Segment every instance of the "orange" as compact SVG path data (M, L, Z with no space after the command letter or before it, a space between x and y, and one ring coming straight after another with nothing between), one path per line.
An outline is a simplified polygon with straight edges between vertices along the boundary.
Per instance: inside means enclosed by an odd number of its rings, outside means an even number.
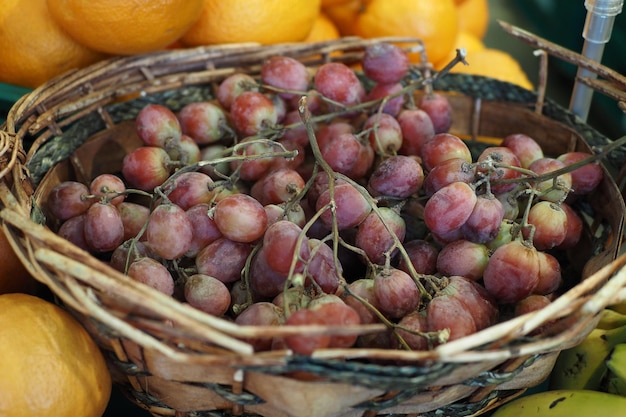
M487 48L469 53L466 59L469 65L458 64L449 72L458 73L465 73L486 76L515 84L531 90L533 86L520 64L513 56L506 52L492 48Z
M66 416L101 417L109 401L112 385L111 377L102 354L84 327L67 312L58 306L35 296L23 294L5 294L0 297L0 344L2 351L0 358L0 415L4 417L20 417L24 416L53 417Z
M144 53L166 48L184 34L196 21L204 4L204 0L47 0L51 15L60 26L77 41L95 50L117 55L126 55Z
M198 20L182 38L183 43L189 46L226 43L255 42L266 44L301 41L308 35L320 11L321 0L271 0L259 1L237 0L203 0L204 5Z
M405 36L418 38L423 41L427 55L428 61L435 64L447 57L454 45L458 30L458 16L454 0L372 0L363 6L363 11L358 15L357 28L358 34L365 38L371 38L385 36Z
M330 18L338 29L341 36L352 36L357 34L356 25L359 13L363 10L363 0L349 0L345 2L330 5L323 7L322 11Z
M477 37L473 34L465 31L459 31L455 44L453 48L450 52L448 57L437 64L435 68L438 70L442 69L442 68L455 58L457 49L465 49L466 54L470 54L476 51L482 50L486 47L482 41L482 40ZM456 65L464 65L460 63Z
M459 18L459 29L465 31L472 33L482 40L485 36L488 29L490 16L488 0L466 0L457 5L457 9Z
M348 2L352 0L321 0L321 7L323 8L336 5L343 4Z
M38 282L32 277L10 244L4 231L0 228L0 294L19 292L35 294L39 286Z
M327 41L337 39L341 36L338 29L335 25L325 13L321 12L316 19L310 32L304 40L304 42L312 42Z
M36 87L51 78L67 71L89 65L105 57L104 55L94 51L78 43L59 27L50 17L46 0L3 0L0 10L0 82L32 88Z

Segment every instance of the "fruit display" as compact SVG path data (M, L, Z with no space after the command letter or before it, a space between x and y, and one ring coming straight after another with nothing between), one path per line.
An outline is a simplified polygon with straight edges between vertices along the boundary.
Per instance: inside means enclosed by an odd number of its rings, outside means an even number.
M386 407L391 411L406 398L426 395L425 386L442 386L448 392L444 403L429 401L434 410L465 398L476 389L461 382L492 369L505 373L520 366L523 384L537 384L548 376L554 356L540 345L553 343L579 317L560 307L570 299L569 290L585 278L591 290L608 278L595 273L615 258L622 218L611 179L601 163L617 144L596 150L555 127L550 139L520 125L501 123L485 137L473 137L460 121L471 114L461 97L432 88L451 74L423 72L394 41L365 42L359 61L294 59L288 53L267 55L250 71L229 68L201 86L165 91L157 81L125 96L116 96L102 127L89 114L58 119L64 134L57 136L48 131L34 141L27 158L34 193L29 224L8 210L1 214L11 228L18 227L32 245L32 262L46 264L39 279L50 284L68 306L90 301L88 310L99 323L88 327L106 351L121 343L128 354L125 360L145 372L133 389L149 390L175 410L228 409L244 399L224 400L217 394L194 396L181 383L181 394L160 398L172 381L184 381L193 368L193 383L217 380L228 385L234 367L245 369L245 390L267 399L266 387L272 378L300 386L337 389L319 416L338 414L360 402L344 393L347 385L365 399L379 396L402 381L403 394ZM536 318L518 336L535 342L537 362L534 368L528 358L516 359L504 337L518 338L516 330L506 333L529 318ZM246 405L246 410L271 415L303 415L292 400L280 394L286 404ZM457 366L483 349L490 361L469 359L471 366ZM160 62L181 55L165 53L154 57ZM502 389L516 390L525 387L510 381ZM587 321L574 332L583 332L594 323ZM440 366L419 368L447 357ZM559 347L577 342L575 333ZM128 385L118 371L113 373L119 383ZM106 96L106 88L86 100ZM346 369L328 376L333 366ZM482 111L499 111L485 103ZM100 334L101 326L116 328ZM256 55L270 49L250 49ZM406 380L398 372L414 374Z

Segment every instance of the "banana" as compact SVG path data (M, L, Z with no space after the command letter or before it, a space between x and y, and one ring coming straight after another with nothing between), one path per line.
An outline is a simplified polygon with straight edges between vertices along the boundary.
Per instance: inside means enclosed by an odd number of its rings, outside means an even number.
M606 362L609 373L607 378L606 389L609 392L621 395L626 396L626 344L617 344L614 348Z
M626 397L597 391L585 390L556 390L537 393L515 399L497 409L490 417L524 417L528 416L539 417L589 417L604 416L617 417L626 415Z
M612 309L606 308L601 313L601 317L596 327L600 329L611 329L619 327L626 326L626 313L622 313Z
M626 302L622 302L608 307L608 309L622 314L626 314Z
M580 344L572 348L561 351L550 376L549 389L579 389L600 390L602 381L607 372L606 361L615 346L621 343L626 343L626 326L616 327L617 328L605 329L595 328L590 333Z

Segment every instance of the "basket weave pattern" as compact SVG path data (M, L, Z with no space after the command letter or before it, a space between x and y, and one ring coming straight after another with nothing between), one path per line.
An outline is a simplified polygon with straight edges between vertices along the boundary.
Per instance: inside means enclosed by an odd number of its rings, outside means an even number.
M283 351L255 353L242 339L259 335L286 335L303 329L245 327L205 314L134 281L62 239L43 224L38 202L52 185L68 178L93 175L107 162L104 153L91 150L92 156L76 150L88 139L102 143L96 150L125 149L116 139L146 102L159 102L178 109L186 103L212 97L213 85L238 70L257 76L263 59L275 55L290 55L313 67L327 61L358 62L366 45L380 40L349 39L312 45L293 44L262 47L251 44L200 48L113 59L54 79L16 102L0 132L2 224L33 276L50 288L61 303L79 318L105 352L115 380L131 399L157 416L208 416L223 415L306 416L442 415L478 415L542 382L551 370L558 352L581 341L596 324L599 311L616 300L626 280L620 269L626 260L618 255L622 234L624 205L619 191L609 175L589 199L595 221L591 234L609 233L614 239L601 247L585 248L583 264L575 266L583 280L541 311L497 324L478 333L425 352L358 348L318 350L310 359L288 355ZM498 138L517 130L537 138L548 154L591 149L576 128L532 111L533 102L492 101L448 90L455 113L453 130L466 136L479 134ZM374 325L340 329L314 328L306 331L365 333L378 330ZM534 338L531 332L552 321L561 323L552 334ZM502 89L515 90L515 86L501 85Z

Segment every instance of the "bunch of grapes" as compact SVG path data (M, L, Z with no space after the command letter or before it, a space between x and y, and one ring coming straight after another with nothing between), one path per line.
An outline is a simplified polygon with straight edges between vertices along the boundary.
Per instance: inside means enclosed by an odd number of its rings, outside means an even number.
M558 252L574 247L582 236L583 220L570 203L593 190L602 181L603 171L590 154L575 151L549 158L533 138L514 131L497 145L483 147L479 156L473 159L468 142L451 133L452 109L447 97L425 88L424 77L407 75L417 72L401 48L381 42L365 49L359 73L344 63L326 63L312 71L293 58L279 55L265 60L258 77L236 72L219 83L214 100L188 104L175 112L161 104L146 105L135 119L136 133L144 144L125 156L120 171L100 175L87 184L68 180L57 185L48 196L47 207L58 234L138 281L205 312L243 324L278 326L307 324L337 326L383 323L389 331L383 334L303 334L248 340L257 351L288 348L305 356L320 348L357 346L423 350L476 332L502 320L504 311L525 312L549 304L563 283Z

